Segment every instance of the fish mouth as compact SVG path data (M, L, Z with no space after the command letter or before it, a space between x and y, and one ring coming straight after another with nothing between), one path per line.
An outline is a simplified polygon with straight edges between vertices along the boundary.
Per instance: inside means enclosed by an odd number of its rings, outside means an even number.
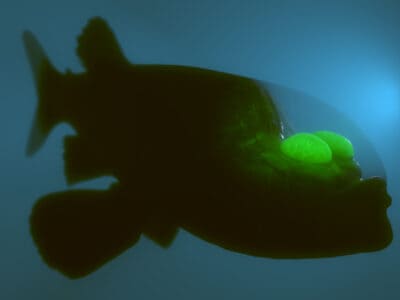
M366 179L362 179L360 182L364 190L364 194L369 197L367 198L370 199L377 199L375 200L379 203L377 204L383 204L385 208L386 208L390 207L392 203L392 199L390 195L388 194L387 189L387 184L386 180L380 177L371 177Z
M386 193L385 197L383 198L383 202L386 208L389 208L390 207L392 203L392 199L389 195L389 194Z
M387 208L389 208L391 206L392 202L392 201L391 197L388 196L385 203L386 203L385 206Z

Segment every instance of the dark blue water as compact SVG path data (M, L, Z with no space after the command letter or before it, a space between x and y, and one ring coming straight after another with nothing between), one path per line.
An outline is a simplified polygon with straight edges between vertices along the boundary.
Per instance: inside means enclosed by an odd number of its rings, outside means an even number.
M399 299L400 295L400 216L399 153L400 147L400 1L395 1L188 1L168 0L124 1L6 1L0 2L0 128L3 139L0 145L0 180L0 299L100 299L345 299ZM56 66L62 70L68 67L75 71L83 70L75 54L76 38L89 17L99 15L106 18L116 33L126 54L132 62L194 65L268 80L305 91L334 106L355 122L373 143L385 166L389 191L394 199L389 214L395 237L390 247L380 252L317 260L277 260L251 257L226 251L181 231L170 249L164 250L144 238L133 248L92 275L77 281L71 281L46 266L41 260L29 234L28 218L34 201L42 195L67 188L63 174L62 151L62 137L73 130L67 126L60 126L52 133L44 148L30 160L24 156L25 145L35 107L36 97L29 67L22 47L21 34L24 29L30 29L39 37ZM112 179L106 178L79 186L104 188Z

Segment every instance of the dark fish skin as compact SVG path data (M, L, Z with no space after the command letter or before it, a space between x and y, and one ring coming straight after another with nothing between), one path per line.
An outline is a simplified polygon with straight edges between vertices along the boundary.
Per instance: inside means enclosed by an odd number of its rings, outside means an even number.
M111 30L102 18L92 18L78 39L77 51L87 71L83 73L60 73L53 67L33 33L25 32L23 38L37 87L39 102L26 153L32 155L41 147L52 128L63 121L73 125L77 135L65 137L64 151L65 173L68 183L73 183L105 175L114 176L118 181L107 190L69 190L42 196L34 205L30 219L31 233L40 253L47 264L70 278L80 278L90 274L132 246L144 235L163 247L169 247L179 230L183 229L209 242L230 250L250 255L271 258L319 258L381 250L392 242L392 230L385 211L390 204L385 180L379 178L359 179L359 173L329 180L301 173L301 169L289 161L286 170L277 169L273 161L263 159L261 154L265 151L279 155L279 145L284 129L273 100L266 91L253 79L226 73L192 67L179 66L130 64L124 56Z

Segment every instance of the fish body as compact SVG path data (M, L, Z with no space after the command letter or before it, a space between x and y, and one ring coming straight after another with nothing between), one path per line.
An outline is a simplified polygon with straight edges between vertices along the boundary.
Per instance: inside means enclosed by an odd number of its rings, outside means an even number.
M59 123L66 122L75 129L76 135L66 137L64 147L65 175L69 184L105 175L115 176L117 183L105 191L78 190L53 193L38 199L31 216L31 232L42 256L49 265L72 278L86 276L136 243L142 234L164 247L168 248L181 228L205 240L230 250L257 256L275 258L317 258L380 250L390 244L393 235L385 212L390 202L384 178L362 179L357 163L351 158L339 159L319 165L312 165L286 157L279 149L287 131L269 91L253 79L227 73L187 66L131 64L124 56L111 30L102 18L92 18L78 39L77 52L86 70L82 73L60 72L56 70L33 34L25 31L23 38L37 87L39 102L26 153L31 156L41 147L50 131Z

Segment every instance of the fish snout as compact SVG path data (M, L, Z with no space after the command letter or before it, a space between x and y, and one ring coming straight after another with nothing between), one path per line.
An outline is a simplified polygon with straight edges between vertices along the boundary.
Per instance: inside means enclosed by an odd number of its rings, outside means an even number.
M366 179L362 180L362 187L363 193L367 199L371 199L375 202L376 201L379 205L383 204L386 208L390 206L392 202L392 200L390 196L387 191L387 183L385 179L378 177L373 177Z

